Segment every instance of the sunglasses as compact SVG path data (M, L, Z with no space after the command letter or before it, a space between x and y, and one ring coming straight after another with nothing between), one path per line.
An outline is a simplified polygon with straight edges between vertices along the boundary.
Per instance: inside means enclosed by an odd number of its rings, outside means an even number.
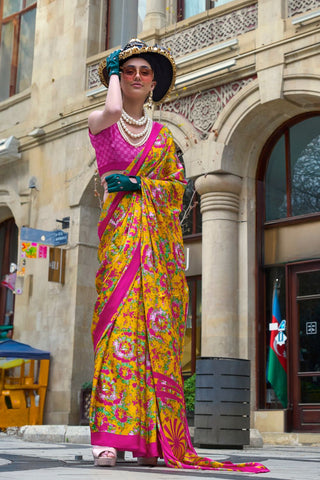
M134 66L129 66L125 67L122 67L121 71L124 76L129 79L134 79L138 72L140 77L143 80L147 80L151 78L152 77L153 79L153 71L151 68L144 66L137 68Z

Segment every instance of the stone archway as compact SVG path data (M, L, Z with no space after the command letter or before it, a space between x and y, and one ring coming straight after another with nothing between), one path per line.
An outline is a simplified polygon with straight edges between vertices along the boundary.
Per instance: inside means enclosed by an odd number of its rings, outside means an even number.
M203 248L202 273L203 283L202 306L202 355L248 358L252 360L252 404L255 405L255 365L256 333L255 329L256 301L255 297L256 287L256 195L255 191L257 166L261 150L269 137L279 126L290 118L307 111L318 110L320 105L320 79L313 76L284 76L282 97L262 104L258 80L252 81L230 100L217 119L213 127L214 132L198 147L188 151L185 157L191 159L196 157L196 149L202 152L203 164L197 171L196 187L201 196L203 223Z

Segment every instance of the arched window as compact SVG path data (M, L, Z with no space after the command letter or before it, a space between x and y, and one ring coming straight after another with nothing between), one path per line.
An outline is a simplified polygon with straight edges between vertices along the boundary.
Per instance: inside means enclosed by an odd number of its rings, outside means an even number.
M320 212L320 116L313 116L293 125L287 126L273 144L265 177L265 220L268 221Z
M191 236L201 234L202 232L202 221L200 207L200 196L196 191L195 186L194 179L187 179L188 183L184 194L183 201L183 207L182 211L180 215L180 221L183 235L185 241ZM183 154L180 148L176 144L176 152L179 159L185 170L185 166L183 158Z

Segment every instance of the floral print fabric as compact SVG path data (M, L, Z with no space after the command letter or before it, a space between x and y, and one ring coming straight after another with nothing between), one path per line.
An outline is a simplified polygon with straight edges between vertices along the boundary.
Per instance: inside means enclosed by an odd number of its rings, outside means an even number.
M96 285L98 296L93 316L92 333L95 350L95 366L90 413L92 445L112 446L120 450L132 451L134 456L162 456L169 467L258 471L268 471L257 464L240 465L225 464L198 457L191 444L186 418L181 371L181 363L188 297L188 290L184 271L185 265L181 230L179 220L183 195L186 184L182 166L176 157L173 139L167 128L155 123L152 149L144 148L128 168L126 173L141 176L141 191L126 193L109 194L104 204L98 228L100 244L98 253L100 264L96 279Z

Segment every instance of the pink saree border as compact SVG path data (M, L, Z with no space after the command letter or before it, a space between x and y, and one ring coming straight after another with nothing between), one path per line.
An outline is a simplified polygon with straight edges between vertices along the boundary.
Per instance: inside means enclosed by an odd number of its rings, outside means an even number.
M111 445L115 448L121 451L132 451L133 456L140 457L138 456L162 457L162 451L160 446L158 442L155 442L147 444L140 435L122 435L114 434L106 432L91 432L91 444L94 446L102 446Z
M143 150L142 154L137 162L132 168L130 172L131 175L136 175L139 171L154 142L156 139L162 128L162 125L157 122L154 122L152 130ZM105 218L99 223L98 228L98 235L101 240L103 233L115 210L121 200L127 192L118 192L115 197L111 205Z
M109 299L103 308L99 316L99 318L93 337L94 346L94 350L95 350L106 328L106 317L109 317L109 323L116 312L119 305L125 296L130 286L134 279L139 267L140 263L140 253L141 247L140 240L135 250L131 261L111 295Z

